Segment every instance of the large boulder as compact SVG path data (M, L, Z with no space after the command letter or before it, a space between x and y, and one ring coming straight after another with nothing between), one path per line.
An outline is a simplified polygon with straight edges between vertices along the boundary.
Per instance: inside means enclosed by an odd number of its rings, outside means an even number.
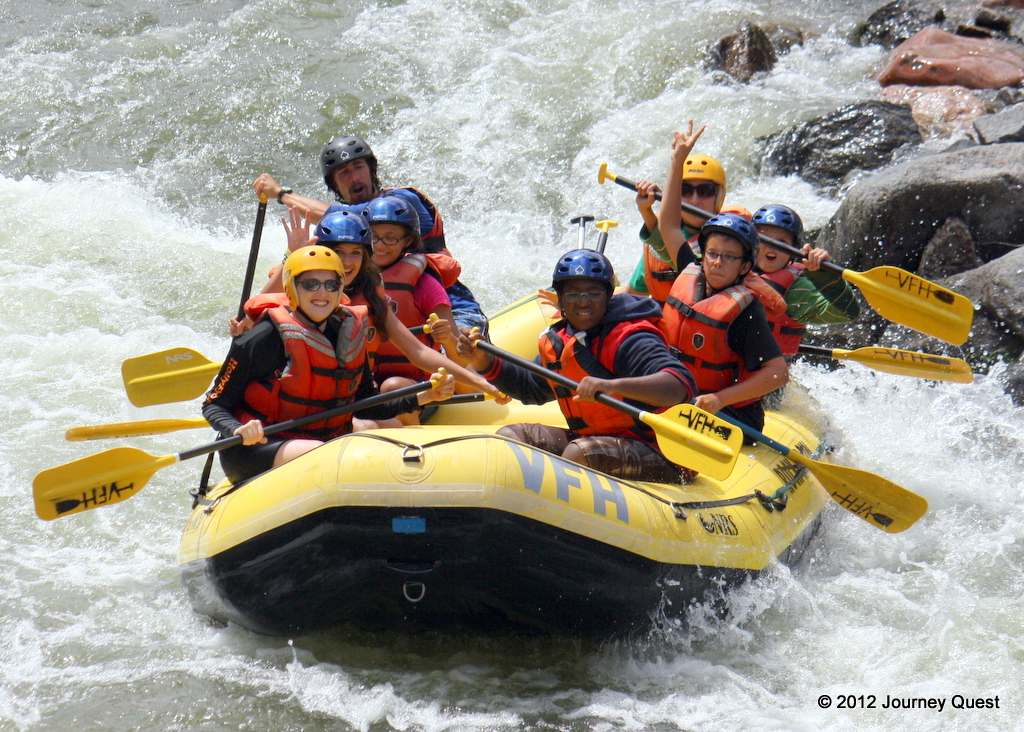
M878 44L887 49L892 49L919 31L930 26L942 24L945 19L945 12L938 4L929 2L922 3L906 2L902 0L896 0L877 9L854 31L854 44L860 46Z
M945 221L953 216L963 221L975 242L1024 244L1024 143L1006 143L974 147L930 156L897 165L869 176L851 187L839 208L818 236L817 245L829 250L834 260L858 271L881 265L894 265L910 271L918 270L925 248ZM995 254L979 245L979 255L986 261Z
M1000 40L971 38L952 34L937 28L928 28L915 34L892 51L887 64L878 77L878 82L884 86L895 84L918 86L956 85L974 89L996 88L1018 85L1024 78L1024 48L1018 44Z
M881 101L867 101L844 107L830 114L756 140L754 148L755 166L761 174L786 176L796 173L809 182L823 188L840 185L852 171L877 169L891 162L896 151L907 144L919 144L922 139L909 106Z
M973 128L973 122L978 118L988 113L988 107L977 93L964 87L953 86L918 87L899 84L886 87L881 90L880 96L883 100L896 104L906 104L910 106L913 117L924 139L948 138L957 135L968 134Z
M779 59L770 39L760 27L744 20L737 31L722 39L711 48L707 64L709 68L723 71L739 83L747 83L756 73L770 71Z

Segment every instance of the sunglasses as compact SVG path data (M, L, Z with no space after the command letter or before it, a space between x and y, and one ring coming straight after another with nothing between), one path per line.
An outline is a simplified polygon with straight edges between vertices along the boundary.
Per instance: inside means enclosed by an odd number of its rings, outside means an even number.
M683 197L690 197L695 193L702 198L710 198L717 196L718 186L714 183L706 183L695 185L689 183L683 182L681 186L681 193Z
M322 284L328 293L332 293L337 292L341 287L341 282L338 278L325 281L321 281L314 278L310 278L297 282L303 289L309 292L317 292L320 288Z

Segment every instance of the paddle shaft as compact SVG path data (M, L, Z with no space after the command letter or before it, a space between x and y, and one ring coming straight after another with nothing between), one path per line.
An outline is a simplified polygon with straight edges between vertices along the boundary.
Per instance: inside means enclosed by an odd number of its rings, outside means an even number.
M255 271L265 218L267 203L266 197L261 193L249 254L237 318L240 322L245 316L244 308L245 302L249 299Z
M799 260L804 256L801 250L782 241L757 233L760 241L784 252ZM690 204L683 202L680 207L685 212L706 220L715 215ZM611 179L616 183L626 188L636 191L636 183L630 180L617 175L605 173L605 176ZM841 275L847 268L841 266L829 261L823 261L820 267ZM654 192L656 200L662 200L661 192Z
M352 403L285 422L269 425L264 428L264 435L268 436L339 416L392 401L432 389L433 385L430 381L416 383L393 391L385 392ZM178 460L182 461L242 444L243 438L238 434L208 444L180 452L176 454Z
M476 341L476 347L492 355L496 356L549 380L573 390L578 389L579 383L563 375L545 368L535 362L522 358L497 347L483 339ZM644 411L620 400L602 393L597 393L594 398L600 403L628 414L635 419L640 420Z

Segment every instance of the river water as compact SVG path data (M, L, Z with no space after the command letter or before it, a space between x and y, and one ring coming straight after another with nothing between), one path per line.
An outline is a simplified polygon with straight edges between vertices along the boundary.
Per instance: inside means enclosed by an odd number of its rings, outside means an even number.
M123 359L184 345L219 360L229 346L224 322L236 307L257 205L247 185L263 170L300 192L322 194L315 154L333 134L354 131L367 136L381 159L386 184L420 186L440 207L467 280L490 311L543 282L557 256L577 240L568 218L582 213L619 221L607 249L625 276L637 259L637 216L628 190L596 181L599 163L628 178L663 178L671 133L691 117L710 126L698 149L720 157L730 175L730 200L754 208L774 199L797 207L811 227L823 224L838 205L796 179L756 178L750 161L753 138L874 94L882 50L848 46L848 33L874 7L850 0L605 3L588 0L387 0L344 3L312 0L7 0L0 16L0 274L7 310L1 325L4 392L0 438L4 526L0 541L0 730L612 730L1019 729L1024 708L1024 457L1024 420L990 375L970 385L936 384L880 374L856 365L832 372L802 364L794 369L828 414L839 461L885 476L928 498L930 512L906 533L888 536L833 506L809 557L731 593L727 621L694 612L689 629L627 642L328 633L290 642L212 626L192 612L179 582L175 555L200 461L163 468L133 500L45 524L34 516L30 483L37 472L116 445L63 441L70 426L198 414L198 402L137 409L127 403L119 376ZM701 50L744 20L797 24L810 36L765 78L747 86L716 85L700 65ZM122 441L159 456L203 443L210 433L195 431ZM284 241L273 202L261 249L260 272L279 260ZM942 700L943 708L893 708L886 698ZM998 708L952 708L979 697L998 701Z

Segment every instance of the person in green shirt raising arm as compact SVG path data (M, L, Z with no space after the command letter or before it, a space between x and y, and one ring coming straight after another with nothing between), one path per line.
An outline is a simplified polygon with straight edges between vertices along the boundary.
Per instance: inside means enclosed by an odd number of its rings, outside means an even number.
M673 283L680 271L699 256L697 235L706 218L687 213L682 214L681 229L683 235L680 240L665 241L659 230L658 217L652 208L661 190L656 184L641 179L636 184L636 204L644 222L639 235L644 245L643 254L627 286L620 288L617 292L639 295L649 295L663 306ZM703 125L694 133L691 119L686 137L687 153L682 172L682 201L707 212L709 216L720 212L726 195L726 178L724 168L716 159L708 155L690 154L691 150L704 130Z
M792 208L778 204L769 204L754 212L753 221L758 233L802 249L805 262L797 262L789 255L761 241L757 251L754 270L774 289L785 298L787 308L784 314L769 317L773 332L785 357L791 360L796 354L808 324L848 323L860 315L860 305L853 290L840 275L821 268L821 263L830 259L828 251L805 244L802 220Z

